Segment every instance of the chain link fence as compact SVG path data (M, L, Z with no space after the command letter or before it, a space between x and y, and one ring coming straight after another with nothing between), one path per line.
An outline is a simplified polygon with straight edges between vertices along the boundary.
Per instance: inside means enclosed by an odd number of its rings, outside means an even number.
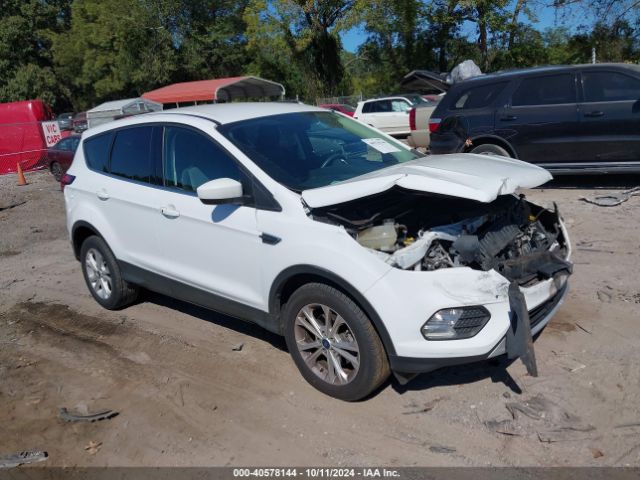
M18 162L24 172L47 167L47 149L63 138L57 122L53 121L35 122L0 124L0 175L16 173Z
M343 96L331 97L320 97L316 98L316 105L331 104L347 104L356 107L358 102L363 100L364 98L361 93L360 95Z

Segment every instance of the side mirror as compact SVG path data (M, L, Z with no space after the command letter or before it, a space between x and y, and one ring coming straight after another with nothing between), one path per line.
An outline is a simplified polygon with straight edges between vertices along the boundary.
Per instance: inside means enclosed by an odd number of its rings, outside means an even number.
M197 195L201 202L208 205L229 204L240 204L244 203L243 189L241 183L235 180L228 178L221 178L206 182L197 188Z

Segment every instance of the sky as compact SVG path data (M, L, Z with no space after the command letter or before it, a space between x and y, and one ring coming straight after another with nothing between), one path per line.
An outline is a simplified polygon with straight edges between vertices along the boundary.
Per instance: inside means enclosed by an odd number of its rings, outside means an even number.
M576 15L577 12L566 11L564 15L560 15L555 7L539 7L535 12L539 20L534 23L529 22L526 18L521 19L526 23L530 23L535 27L541 30L551 27L563 25L571 29L577 28L580 20L587 20L582 16ZM366 40L366 31L360 26L341 33L341 37L344 49L350 52L355 53L360 45ZM463 33L471 36L475 34L475 24L468 22L463 27Z

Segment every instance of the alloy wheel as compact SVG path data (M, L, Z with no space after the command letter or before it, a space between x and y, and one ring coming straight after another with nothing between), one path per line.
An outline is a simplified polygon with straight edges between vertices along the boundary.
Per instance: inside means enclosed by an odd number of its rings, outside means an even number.
M301 309L295 318L294 332L297 348L308 368L324 381L333 385L343 385L352 381L357 374L360 366L360 357L358 344L351 329L343 317L326 305L320 304L308 304Z
M91 248L87 252L85 259L85 267L88 279L91 287L95 293L99 297L105 300L111 296L112 292L112 282L111 273L103 256L97 249Z

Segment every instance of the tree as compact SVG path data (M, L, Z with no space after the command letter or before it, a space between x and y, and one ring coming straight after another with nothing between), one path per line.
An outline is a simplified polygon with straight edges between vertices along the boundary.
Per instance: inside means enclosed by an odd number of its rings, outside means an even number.
M462 0L460 4L468 9L468 17L465 19L476 23L478 31L478 37L477 42L481 58L481 68L485 71L489 70L491 62L489 55L489 47L491 39L491 35L502 33L507 29L509 16L506 9L510 0Z
M0 101L13 101L39 97L57 109L68 108L69 101L63 85L59 81L54 70L53 59L50 48L54 38L69 27L71 0L5 0L0 11Z
M249 0L216 0L212 1L192 0L183 0L180 4L180 13L176 22L176 29L179 46L180 64L183 66L179 75L184 79L205 79L215 77L224 77L241 75L245 73L245 67L248 63L246 31L247 27L244 17Z
M102 101L137 96L148 90L171 82L177 70L177 61L174 40L175 17L179 13L173 0L74 0L71 11L71 28L54 39L53 49L58 73L69 87L75 109L84 109Z
M340 54L342 47L338 34L341 30L351 25L351 16L354 12L354 2L347 0L253 0L247 8L245 18L247 25L248 45L249 53L254 57L253 68L259 72L266 71L276 71L285 73L284 77L290 93L299 93L311 98L323 95L335 95L339 91L344 75ZM287 67L292 70L288 75L284 71Z

